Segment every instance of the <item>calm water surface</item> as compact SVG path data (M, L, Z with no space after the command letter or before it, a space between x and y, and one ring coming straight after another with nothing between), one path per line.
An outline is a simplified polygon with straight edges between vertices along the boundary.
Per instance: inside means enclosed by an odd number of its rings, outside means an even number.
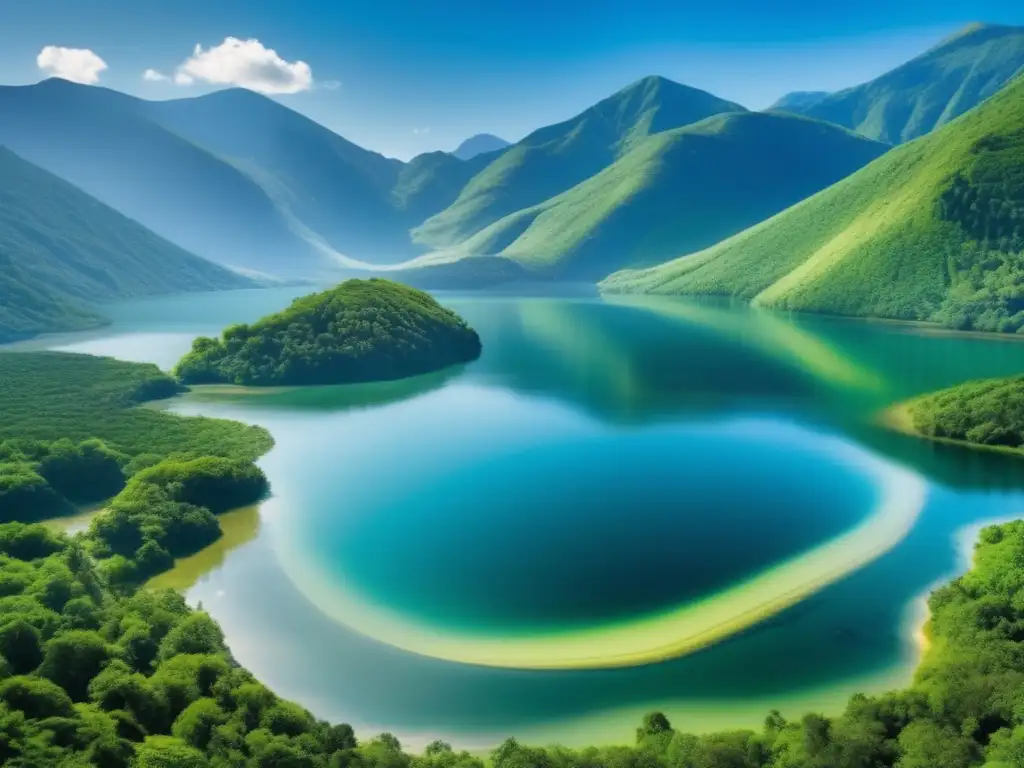
M657 707L689 729L758 725L768 709L836 711L851 691L887 689L908 682L917 654L912 637L921 597L935 583L963 567L964 544L978 525L1024 511L1024 465L1013 459L927 444L876 427L877 411L895 400L968 379L1024 371L1024 343L948 335L892 325L803 318L689 302L443 297L481 333L485 354L473 365L403 382L231 396L199 391L175 403L175 410L240 419L268 426L278 445L262 462L274 486L274 498L232 526L245 534L188 566L189 596L218 618L238 659L274 688L330 719L350 721L364 731L389 729L414 746L439 735L470 748L513 734L525 740L576 743L628 741L642 713ZM706 649L662 662L607 669L520 669L462 663L475 648L499 642L509 653L539 639L603 655L602 632L624 632L688 606L715 611L724 593L741 593L766 574L794 574L814 587L798 602ZM279 309L305 289L277 289L174 298L110 308L116 324L101 333L45 340L47 346L172 365L195 337ZM839 563L861 545L864 555L837 574L809 564L831 545ZM854 542L856 531L892 513L906 524Z

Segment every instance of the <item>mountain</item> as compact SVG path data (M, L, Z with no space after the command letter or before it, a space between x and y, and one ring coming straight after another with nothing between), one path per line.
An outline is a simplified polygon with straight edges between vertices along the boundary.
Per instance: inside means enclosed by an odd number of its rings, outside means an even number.
M511 143L492 134L482 133L473 136L463 141L451 154L462 160L470 160L479 155L498 151L507 148Z
M141 102L140 109L151 120L230 163L246 174L274 205L293 229L331 258L345 257L374 264L405 259L415 252L409 241L408 229L423 219L409 216L392 202L392 192L403 170L403 163L357 146L319 124L269 98L237 87L198 97L159 102Z
M408 221L421 222L429 216L447 207L455 201L466 184L490 162L488 155L477 155L467 160L463 160L450 153L437 151L416 156L401 168L391 193L392 204L405 213Z
M102 324L104 319L87 305L98 301L173 292L235 288L253 285L249 280L188 253L55 176L31 164L6 149L0 147L0 342L7 342L45 332L80 329Z
M826 91L796 91L784 95L769 107L769 111L782 111L799 112L811 108L832 94Z
M702 252L649 269L620 272L601 283L604 291L735 296L782 309L850 315L938 321L957 328L1014 331L1024 327L1024 164L1024 79L1023 75L978 107L933 133L891 151L853 175L776 216Z
M225 264L270 272L291 272L317 258L308 245L297 238L273 202L249 176L230 163L156 123L145 114L146 102L109 90L55 79L30 86L0 88L0 142L22 157L68 181L94 197L190 251Z
M540 203L569 189L604 169L652 134L696 122L719 113L745 111L743 107L698 90L658 77L648 77L629 86L565 122L541 128L501 153L469 181L454 203L412 231L416 243L435 249L447 248L458 244L504 216Z
M446 254L450 258L487 254L505 257L536 273L576 280L596 280L623 266L655 263L669 255L702 249L772 215L843 178L884 153L889 147L830 124L790 114L734 112L711 117L692 125L649 136L609 167L560 195L501 219Z
M921 55L870 82L832 94L820 100L804 104L790 103L785 109L843 125L872 138L896 144L921 136L951 121L996 92L1024 68L1024 27L1016 27L974 24Z

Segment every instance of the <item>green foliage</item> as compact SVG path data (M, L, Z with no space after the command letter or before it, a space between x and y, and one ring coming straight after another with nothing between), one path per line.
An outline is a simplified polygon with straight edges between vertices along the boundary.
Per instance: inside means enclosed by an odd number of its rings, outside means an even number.
M66 438L76 444L98 438L112 451L132 457L147 454L193 458L210 455L252 460L269 449L272 441L265 430L222 420L203 418L183 418L154 409L135 406L181 393L181 385L152 365L76 354L45 352L37 353L3 353L0 362L0 440L55 442Z
M1017 233L1021 202L1022 125L1024 121L1024 78L1020 76L984 103L932 134L895 149L853 175L764 222L710 248L649 269L621 271L602 282L601 289L609 292L718 295L733 296L780 309L939 322L958 328L1016 332L1024 323L1024 254Z
M846 126L872 138L893 143L905 142L925 134L947 123L993 94L1024 67L1024 32L1021 28L989 25L972 25L925 53L870 82L838 92L800 101L792 100L778 107Z
M252 285L249 280L188 253L104 205L72 185L23 160L6 149L0 148L0 344L44 332L75 330L101 325L106 321L86 305L101 300L193 290L209 290Z
M92 561L81 557L79 541L63 537L58 550L31 560L0 560L1 569L27 584L24 595L0 598L0 652L17 657L18 668L0 674L0 759L13 768L41 765L182 766L298 766L320 768L483 768L484 762L441 741L430 744L421 755L409 755L389 733L359 744L348 726L321 723L300 706L281 700L232 661L218 626L205 614L193 611L174 592L110 591ZM932 644L911 688L874 697L855 695L842 715L831 718L812 713L792 722L770 712L762 730L691 735L676 729L662 713L649 713L638 728L636 746L576 749L527 747L510 738L489 755L492 768L963 768L1018 765L1024 750L1024 527L1023 521L984 529L971 571L936 591L930 599ZM97 630L63 628L64 615L52 614L55 604L76 616L95 613ZM47 586L55 580L70 579L63 604ZM13 676L41 658L40 668ZM7 534L8 540L29 540L31 536Z
M259 501L269 491L269 483L261 470L250 462L234 460L218 457L203 457L186 461L165 461L141 472L133 478L133 483L139 484L148 483L165 489L172 500L199 507L205 507L217 514Z
M1024 443L1024 377L970 382L917 398L906 405L916 431L929 437L958 440L976 444L1020 448Z
M204 384L221 382L256 386L334 384L403 378L475 359L480 353L480 338L454 313L442 307L429 294L386 280L374 278L367 280L349 280L330 290L298 299L287 310L261 319L252 325L236 325L225 330L221 339L197 338L190 353L180 361L174 372L186 383Z

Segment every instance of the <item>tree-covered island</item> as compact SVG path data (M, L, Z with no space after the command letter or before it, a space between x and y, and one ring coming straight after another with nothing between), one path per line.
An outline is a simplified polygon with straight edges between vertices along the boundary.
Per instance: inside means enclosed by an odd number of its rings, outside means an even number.
M227 327L220 339L197 337L190 352L177 365L175 373L182 382L189 384L225 383L251 386L343 384L396 379L423 374L476 359L482 350L478 334L455 313L441 306L430 294L387 280L373 278L366 280L351 279L329 290L297 299L285 310L249 325L243 324Z

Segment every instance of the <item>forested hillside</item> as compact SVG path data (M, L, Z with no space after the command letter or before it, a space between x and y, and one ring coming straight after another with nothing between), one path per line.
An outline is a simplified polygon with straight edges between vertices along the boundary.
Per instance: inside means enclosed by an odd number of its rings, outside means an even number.
M706 250L645 270L625 271L611 276L601 286L607 291L737 296L765 306L825 313L935 321L960 329L1015 332L1024 327L1024 295L1020 286L1024 255L1021 219L1024 201L1024 80L1022 76L980 106L935 133L895 149L852 176L768 220Z

